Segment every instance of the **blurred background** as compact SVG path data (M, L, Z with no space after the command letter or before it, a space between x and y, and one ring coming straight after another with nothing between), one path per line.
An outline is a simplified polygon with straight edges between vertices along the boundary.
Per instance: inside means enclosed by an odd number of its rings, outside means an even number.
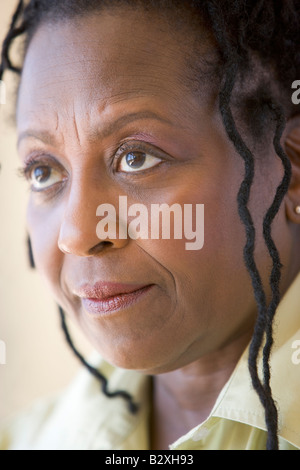
M6 352L6 364L0 364L0 426L3 419L15 414L29 405L37 398L58 392L68 384L80 366L67 345L60 327L59 317L55 303L36 272L30 269L27 256L25 218L28 189L27 184L18 176L17 171L20 166L16 150L16 133L14 121L14 106L17 81L13 73L5 73L4 78L6 89L6 104L0 106L0 232L0 344L5 344ZM0 0L0 36L1 44L8 30L12 14L17 6L17 0ZM87 356L90 351L89 345L80 332L71 328L72 335L78 347ZM14 55L18 54L15 47Z

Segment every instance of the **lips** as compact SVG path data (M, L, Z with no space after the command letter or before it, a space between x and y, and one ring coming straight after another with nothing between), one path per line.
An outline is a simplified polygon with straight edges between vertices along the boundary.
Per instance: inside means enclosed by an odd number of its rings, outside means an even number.
M146 284L129 284L105 282L99 282L93 285L83 285L76 294L80 297L84 308L88 312L94 314L103 314L126 308L140 300L154 285L152 284L144 285Z

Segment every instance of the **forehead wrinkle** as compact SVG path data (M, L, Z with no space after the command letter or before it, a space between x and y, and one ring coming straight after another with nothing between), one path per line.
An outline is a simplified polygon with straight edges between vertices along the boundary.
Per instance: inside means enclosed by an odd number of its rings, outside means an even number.
M131 113L120 117L116 120L108 123L102 127L98 127L96 126L88 131L88 139L93 141L106 138L115 132L121 129L132 122L143 120L156 120L168 125L172 125L171 121L168 120L149 110L139 112ZM58 145L57 139L55 135L45 130L37 131L28 129L20 134L18 140L18 147L23 139L32 137L49 145ZM81 144L77 122L74 115L72 122L74 123L76 135L80 144ZM59 122L59 118L57 113L56 131L58 130Z
M144 31L137 28L143 40L137 44L136 37L128 42L127 47L122 49L123 53L118 52L120 47L107 50L101 47L101 41L105 45L106 33L106 24L99 41L99 25L94 18L90 18L91 25L98 28L89 28L86 40L98 50L97 55L91 53L92 47L87 47L86 42L78 41L78 35L81 31L85 32L89 21L63 25L62 30L52 29L51 36L50 48L54 62L49 59L49 55L45 56L43 48L35 50L34 48L41 38L49 42L48 26L44 25L38 30L30 46L27 57L28 71L34 66L37 87L32 87L32 77L25 76L31 81L31 89L35 93L34 97L37 103L36 90L53 89L55 84L60 96L60 101L53 95L49 100L50 104L59 103L59 127L66 125L64 116L68 116L73 126L74 112L74 106L78 111L81 106L77 101L83 96L88 108L89 117L93 114L94 129L88 124L83 122L81 113L76 114L78 129L85 129L87 137L96 138L108 136L126 123L122 117L114 122L105 122L99 115L94 116L93 108L96 102L101 103L102 110L104 103L126 102L132 98L162 98L167 100L173 126L179 124L178 115L182 118L188 118L192 113L197 112L199 105L199 96L195 96L190 90L185 99L184 105L178 110L178 103L181 99L181 95L186 92L186 58L183 50L177 47L178 41L156 28L160 34L152 36L150 43L144 36ZM120 28L122 34L110 34L111 44L122 45L124 38L124 31L131 29L131 25L127 26L125 21L126 28ZM123 71L127 58L131 60L132 69L127 70L125 78ZM72 81L75 87L76 98L70 96L69 91ZM57 60L59 65L55 78L51 72ZM165 103L160 100L158 109L165 110ZM70 64L76 67L69 76L68 68ZM153 53L159 47L159 53L155 61ZM133 119L145 119L142 113ZM161 33L165 42L161 48ZM64 61L60 55L59 51L64 51ZM75 61L69 60L75 56ZM38 97L40 102L44 97ZM61 104L67 105L62 109ZM35 66L36 61L40 66ZM65 34L63 38L61 31ZM36 54L31 57L32 52ZM137 53L133 54L136 48ZM95 127L100 124L100 128Z
M144 111L136 112L125 115L120 117L116 120L108 123L102 128L90 131L90 137L92 138L96 137L104 138L108 137L116 131L117 131L134 121L147 120L156 120L169 125L173 124L170 121L149 110Z

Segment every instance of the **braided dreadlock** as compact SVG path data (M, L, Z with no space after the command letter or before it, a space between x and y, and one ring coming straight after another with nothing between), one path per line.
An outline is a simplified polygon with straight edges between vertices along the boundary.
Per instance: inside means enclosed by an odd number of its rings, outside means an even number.
M271 225L289 188L291 176L291 164L280 143L287 116L291 116L295 113L286 92L300 73L300 2L296 0L200 0L184 0L171 2L167 0L153 0L146 2L142 0L115 0L109 4L125 3L133 5L141 5L146 4L147 8L187 6L200 14L213 33L218 47L223 68L221 86L219 94L219 107L226 132L245 165L245 174L237 198L239 214L246 230L246 243L244 249L244 260L250 275L258 310L258 314L250 347L248 363L253 386L256 391L265 410L265 417L268 434L267 449L278 449L278 412L271 393L269 361L273 342L272 328L274 316L280 300L280 292L281 264L279 254L271 235ZM282 180L277 189L274 199L263 220L263 236L272 261L272 267L269 280L272 296L268 305L260 274L254 260L255 238L255 229L248 205L255 170L254 155L244 141L239 132L231 109L231 103L239 73L251 68L250 61L250 52L263 59L264 63L273 73L279 88L276 92L264 89L258 99L258 111L267 113L275 125L273 144L276 154L282 162L284 173ZM108 5L107 0L60 0L20 0L13 16L9 31L4 41L1 56L0 81L6 69L21 74L21 70L11 63L9 52L13 40L20 35L26 34L25 53L32 37L42 20L53 19L70 18ZM68 333L63 310L59 307L63 329L69 344L81 362L101 381L103 391L108 397L120 395L127 400L133 413L137 409L130 396L125 392L108 392L106 379L95 369L91 367L77 351ZM263 356L263 381L259 378L258 367L258 358L264 339ZM33 263L32 253L30 248L32 267Z
M270 284L272 291L272 299L267 309L265 295L261 278L254 259L255 237L255 230L250 212L247 207L254 176L254 159L251 152L241 137L236 127L230 108L230 99L233 91L239 65L239 58L226 35L226 27L216 5L211 4L207 7L212 20L216 39L220 45L223 44L223 53L226 64L225 81L220 93L220 109L226 131L234 146L245 162L245 177L241 185L237 198L240 217L246 228L247 241L244 250L244 259L250 274L258 307L258 316L254 331L253 339L250 345L249 368L253 385L265 409L267 427L269 431L267 445L267 449L278 449L278 443L277 431L278 425L278 413L271 393L269 360L273 341L272 328L273 319L280 299L279 290L280 272L281 265L278 252L271 236L271 225L274 218L277 213L289 186L291 175L291 164L280 145L280 141L284 128L284 116L283 109L272 103L268 104L276 116L277 126L274 139L274 145L276 152L283 162L285 172L283 180L277 189L275 197L271 206L268 210L263 222L263 233L273 264L270 280ZM264 332L266 336L266 341L263 352L263 363L264 385L259 378L257 367L258 354L263 340ZM259 2L258 7L262 7L263 2Z

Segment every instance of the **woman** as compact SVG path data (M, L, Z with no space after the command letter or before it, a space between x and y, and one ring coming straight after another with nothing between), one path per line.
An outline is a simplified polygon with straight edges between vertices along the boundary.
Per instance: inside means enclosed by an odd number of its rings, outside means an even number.
M299 373L292 361L294 339L300 336L299 312L300 230L300 111L291 98L291 85L300 76L299 43L300 12L296 2L196 1L36 1L20 1L3 48L1 78L6 67L21 74L17 108L18 146L24 174L32 188L28 208L28 228L35 265L48 284L59 306L67 340L94 377L83 374L62 397L25 417L3 432L3 448L61 449L260 449L295 449L300 447L299 406L296 399ZM85 333L102 358L91 367L76 350L67 331L64 311ZM174 211L174 231L167 236L152 236L153 208L162 203ZM23 70L19 70L10 62L9 49L15 37L25 35ZM177 229L190 222L200 230L204 223L204 240L195 249L187 249L187 226L178 237ZM191 208L189 217L178 220L179 209ZM96 379L100 380L105 394L99 394ZM289 390L281 388L289 382Z

